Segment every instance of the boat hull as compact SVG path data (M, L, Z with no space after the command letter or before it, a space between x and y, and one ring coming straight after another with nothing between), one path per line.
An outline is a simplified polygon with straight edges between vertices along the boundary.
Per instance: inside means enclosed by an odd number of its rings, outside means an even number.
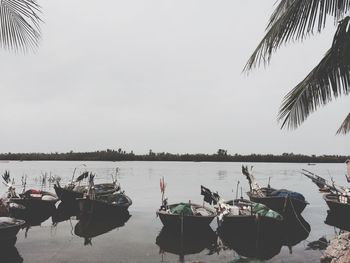
M350 216L350 204L348 203L342 203L340 202L337 194L325 194L323 197L327 204L331 212L334 216L345 218L349 218Z
M45 200L30 198L11 198L10 201L11 202L21 205L23 205L26 209L26 211L28 211L31 213L40 213L44 211L47 212L53 212L55 209L55 205L58 200L59 199L51 200Z
M5 247L13 246L16 242L17 238L17 234L21 228L25 223L25 221L16 219L9 219L12 220L14 222L13 225L9 225L5 227L4 226L0 226L0 247L4 248Z
M157 211L157 215L160 219L162 223L167 229L171 229L181 231L186 231L188 232L192 230L196 230L201 229L208 228L210 224L216 216L216 213L208 208L200 206L201 205L191 204L194 206L200 208L200 207L205 209L211 214L207 216L199 215L195 215L171 214L167 211L161 210ZM169 206L172 207L176 206L178 204L174 204Z
M111 204L103 201L97 200L93 200L86 198L81 198L77 199L79 207L80 215L80 217L93 217L95 218L109 216L115 216L115 215L128 213L128 209L129 207L132 203L131 199L127 197L129 201L128 203L119 205L115 204Z
M73 204L71 203L76 203L76 199L84 197L82 192L78 192L70 190L54 185L54 188L57 195L59 199L63 202Z

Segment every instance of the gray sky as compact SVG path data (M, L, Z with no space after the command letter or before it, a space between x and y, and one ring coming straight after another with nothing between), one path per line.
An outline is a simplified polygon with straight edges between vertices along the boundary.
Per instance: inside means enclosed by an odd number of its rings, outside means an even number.
M220 1L208 0L135 0L131 1L107 0L101 1L39 1L43 9L42 42L36 54L20 55L0 51L1 90L0 117L0 152L18 152L89 151L119 147L139 153L144 153L151 149L156 152L166 151L176 153L213 153L219 148L227 149L229 153L268 153L279 154L285 152L312 154L350 154L350 136L335 136L335 132L349 111L349 97L343 97L318 110L296 131L280 130L276 118L283 96L301 80L320 60L330 46L335 28L332 24L323 33L301 43L293 44L281 49L274 57L269 67L256 69L248 75L241 73L245 63L263 35L268 18L272 11L275 0L224 0Z

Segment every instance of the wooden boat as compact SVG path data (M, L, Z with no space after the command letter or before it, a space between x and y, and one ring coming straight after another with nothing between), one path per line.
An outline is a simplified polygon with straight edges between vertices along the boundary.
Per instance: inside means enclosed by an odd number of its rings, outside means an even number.
M335 215L343 217L348 219L350 216L350 197L347 192L342 194L338 193L334 193L326 194L323 197L327 204L331 212Z
M81 217L87 217L85 216L94 217L101 217L121 214L126 213L128 209L132 204L132 200L126 195L124 191L120 191L120 186L118 191L114 191L113 193L109 193L104 195L97 195L96 192L94 182L94 175L90 174L89 183L89 188L87 194L82 198L77 199L79 207Z
M9 247L14 245L17 239L17 234L22 226L25 224L25 221L8 217L0 217L0 247Z
M23 192L21 194L17 194L14 185L13 187L13 182L11 183L9 171L5 171L4 175L2 175L3 179L4 179L5 183L8 187L7 197L10 203L15 203L24 206L26 210L30 211L32 213L40 212L45 211L51 211L55 209L55 204L58 200L57 196L49 192L40 190L32 189L25 191L25 187L26 183L24 182L23 188Z
M177 230L182 231L180 230L187 231L196 230L200 228L207 228L216 216L216 212L210 208L201 205L190 203L177 203L175 204L167 205L163 206L157 211L157 215L160 219L164 226L170 229Z
M70 183L66 187L61 187L59 183L54 184L54 188L57 195L61 201L67 203L71 204L75 204L77 198L81 198L88 193L89 184L80 184L82 180L88 177L89 173L85 172L79 176L76 180ZM117 191L120 189L115 180L111 183L94 184L95 190L95 196L103 195L107 195Z
M250 186L250 190L247 194L250 200L256 203L260 203L265 205L271 209L275 211L284 215L297 215L302 213L308 203L305 199L303 195L299 193L284 189L277 189L271 188L269 184L268 187L261 187L256 183L253 175L249 172L247 167L242 166L242 172L247 178Z
M247 192L247 194L252 202L264 204L271 209L284 215L298 215L302 213L302 212L308 204L308 203L305 199L301 194L284 189L277 190L273 188L265 187L267 188L260 188L259 193L254 190Z
M79 198L77 199L79 207L81 217L90 216L98 217L111 216L126 213L128 212L128 208L132 205L132 200L126 195L122 192L114 192L116 193L101 196L97 196L93 199L88 196L84 198Z
M177 231L184 232L197 231L198 229L207 228L216 216L216 212L212 209L203 205L195 204L191 202L183 203L177 203L168 205L168 199L164 197L166 185L164 182L164 177L160 181L160 188L162 195L162 205L156 213L159 217L162 223L167 229L171 229ZM210 192L210 190L205 188L201 185L201 194L204 195L204 188ZM204 201L211 202L211 199L207 200L207 196L204 196Z
M225 245L234 250L241 256L259 258L257 259L265 260L269 259L278 254L282 246L282 238L283 216L261 204L252 203L246 200L235 200L233 206L231 206L224 202L218 202L219 227L218 229L219 235Z
M57 196L51 193L44 191L32 189L28 190L22 194L17 195L12 193L10 199L9 197L9 202L15 203L21 205L23 205L26 209L32 213L40 212L45 211L52 211L55 209L55 205L58 200Z

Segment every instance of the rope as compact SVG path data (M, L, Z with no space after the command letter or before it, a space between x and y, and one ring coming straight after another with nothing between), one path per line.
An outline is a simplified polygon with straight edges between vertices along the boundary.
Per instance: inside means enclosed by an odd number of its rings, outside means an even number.
M311 230L306 229L304 225L300 220L297 213L296 213L293 203L289 197L288 195L288 198L292 208L292 210L295 216L302 227L309 236L311 232ZM314 241L310 241L306 238L307 239L303 240L309 244L313 242ZM317 241L319 242L327 245L329 244L328 242L324 242L320 240ZM324 254L324 252L320 251L322 254L323 256Z

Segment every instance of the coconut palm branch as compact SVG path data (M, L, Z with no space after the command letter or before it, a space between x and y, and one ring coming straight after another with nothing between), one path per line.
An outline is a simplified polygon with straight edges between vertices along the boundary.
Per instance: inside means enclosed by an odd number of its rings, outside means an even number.
M346 14L350 11L350 0L281 0L277 6L270 19L266 29L267 33L257 47L249 59L243 71L248 71L257 66L262 64L266 65L270 62L272 54L283 44L292 41L301 40L316 32L321 32L325 28L326 21L329 16L333 17L335 23L344 18Z
M0 0L0 46L5 49L9 50L25 52L29 50L34 50L38 45L40 37L40 31L39 24L41 20L38 15L40 12L40 7L35 0Z
M337 132L337 134L345 134L350 132L350 112L340 127Z
M283 121L282 127L295 128L299 126L307 117L319 107L324 105L343 94L347 96L350 92L350 17L345 17L339 24L336 33L334 37L332 46L318 65L309 73L305 79L286 95L279 112L278 120ZM345 133L349 131L349 116L343 125L339 132Z

